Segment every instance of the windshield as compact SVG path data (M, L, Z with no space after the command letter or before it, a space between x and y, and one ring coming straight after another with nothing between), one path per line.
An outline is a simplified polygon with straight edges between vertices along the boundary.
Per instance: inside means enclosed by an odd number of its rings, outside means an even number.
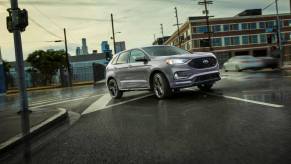
M189 52L179 48L170 46L158 46L154 47L146 47L142 49L147 52L149 55L154 56L170 56L182 54L190 54Z

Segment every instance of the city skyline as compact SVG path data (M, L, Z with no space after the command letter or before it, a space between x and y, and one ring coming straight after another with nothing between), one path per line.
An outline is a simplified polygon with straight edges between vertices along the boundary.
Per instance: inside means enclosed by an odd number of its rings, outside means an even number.
M164 31L165 35L170 35L177 29L173 24L175 23L174 10L175 5L178 9L180 23L184 23L189 16L197 16L202 15L203 6L197 5L197 0L144 0L136 1L130 0L126 0L122 2L118 2L114 0L103 1L95 0L90 0L52 1L46 1L42 0L29 2L20 0L19 8L25 8L28 10L30 19L28 28L22 35L24 54L24 59L33 51L39 49L64 49L64 42L56 43L48 41L63 39L63 33L62 28L67 28L68 41L69 49L69 53L75 54L75 49L80 43L81 38L87 38L88 41L89 53L94 49L100 50L101 41L107 40L112 48L110 16L110 12L114 14L115 22L115 30L122 33L116 35L116 41L126 41L129 48L151 45L154 40L153 34L156 34L156 37L160 37L160 23L164 23ZM251 2L253 8L265 8L271 1L262 1L256 2L249 0L244 1L232 0L224 0L222 1L214 1L214 5L210 5L210 15L217 17L231 17L248 8ZM14 52L14 46L12 36L6 29L6 17L8 14L6 10L10 5L7 1L0 0L0 28L0 44L2 51L2 55L5 60L13 61L15 57ZM285 13L289 12L289 1L279 1L279 5L280 13ZM262 12L264 14L274 14L276 9L272 6Z

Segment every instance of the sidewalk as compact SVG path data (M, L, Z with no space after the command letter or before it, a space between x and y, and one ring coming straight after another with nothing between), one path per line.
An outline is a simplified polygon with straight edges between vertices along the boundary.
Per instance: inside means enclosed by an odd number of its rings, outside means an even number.
M4 152L11 147L12 147L19 143L24 139L25 135L23 135L23 131L25 131L30 132L29 136L31 136L35 135L48 128L53 124L66 118L67 116L67 111L64 109L41 110L40 110L39 109L33 111L25 117L22 117L22 115L16 113L16 111L9 111L5 110L0 112L0 153Z

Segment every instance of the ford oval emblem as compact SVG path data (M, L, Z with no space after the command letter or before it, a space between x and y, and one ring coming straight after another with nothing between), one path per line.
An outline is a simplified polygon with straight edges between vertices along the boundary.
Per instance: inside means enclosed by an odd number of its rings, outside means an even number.
M203 64L208 64L209 62L209 60L205 60L207 59L203 60Z

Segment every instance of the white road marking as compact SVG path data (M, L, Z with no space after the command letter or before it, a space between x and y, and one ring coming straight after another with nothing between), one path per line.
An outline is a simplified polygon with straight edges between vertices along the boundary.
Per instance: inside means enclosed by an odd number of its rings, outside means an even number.
M85 114L93 112L99 109L101 109L105 107L106 107L106 106L111 100L111 98L110 93L109 95L108 93L104 95L92 104L84 111L83 110L82 114Z
M142 99L148 97L152 96L154 94L150 93L152 94L148 94L140 97L135 98L125 101L124 101L110 105L106 106L102 108L95 108L94 110L90 109L90 112L86 112L87 110L87 109L81 114L83 115L88 114L93 112L101 110L106 109L117 106L121 105L134 101ZM110 98L109 100L111 100Z
M275 92L272 90L245 90L247 91L243 91L241 92L248 93L253 93L256 92L254 93L259 92Z
M268 106L276 108L281 108L285 106L283 105L281 105L268 103L257 101L246 99L244 99L236 97L221 95L222 97L234 100L242 101L250 103L257 104L265 106ZM218 96L220 95L215 95Z
M68 95L68 97L64 97L58 98L59 97L53 98L51 98L37 101L33 101L28 105L33 106L40 105L48 103L50 103L58 101L63 101L77 98L84 97L89 97L93 94L86 94L82 95L73 97L69 97Z
M47 106L61 104L67 102L72 102L85 99L90 98L101 96L102 95L92 95L94 96L89 96L85 97L77 98L69 100L62 101L51 103L46 104L42 105L41 105L30 107L30 109L33 109Z
M246 102L260 105L272 107L277 108L283 108L284 106L285 105L281 105L269 103L257 101L253 100L245 99L237 97L230 96L224 95L215 94L215 93L204 92L204 93L209 95L221 97L234 100ZM189 90L194 91L196 90L190 89L186 89Z

